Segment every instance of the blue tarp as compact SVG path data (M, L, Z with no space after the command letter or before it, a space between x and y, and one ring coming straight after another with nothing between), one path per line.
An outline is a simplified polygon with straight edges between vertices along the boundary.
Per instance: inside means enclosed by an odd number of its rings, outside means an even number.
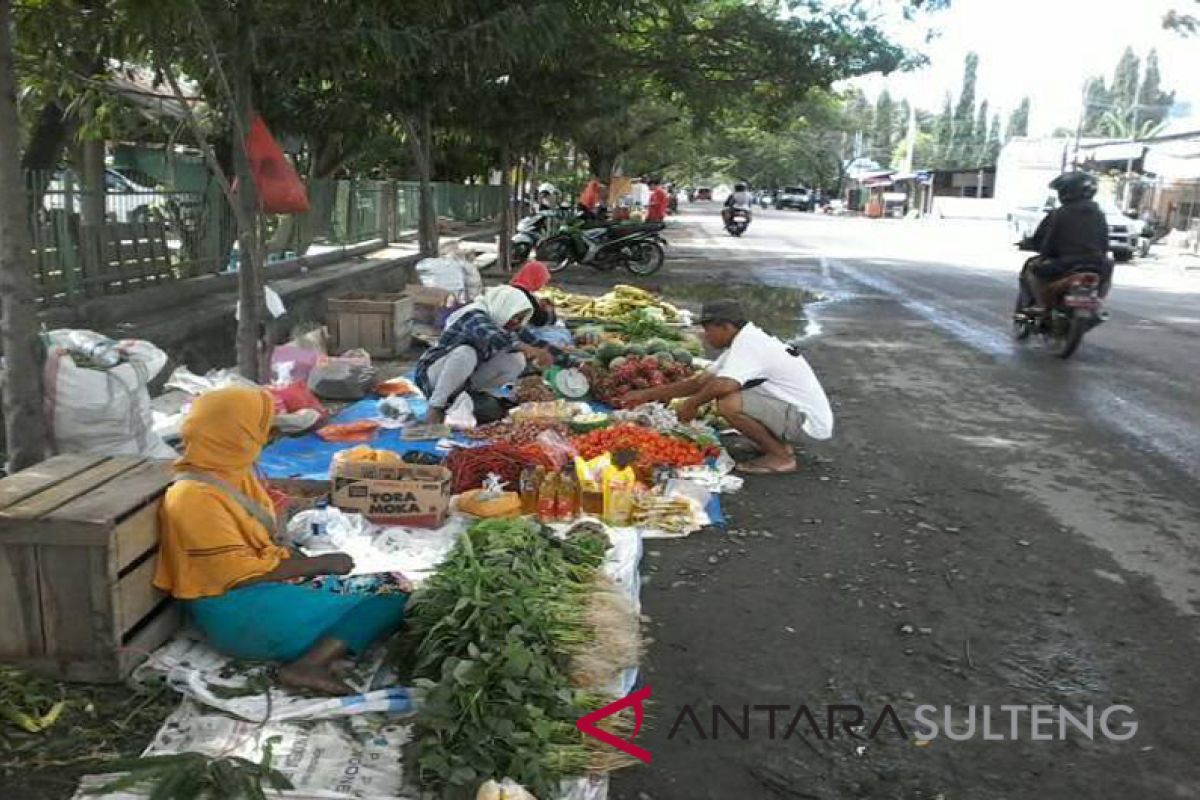
M292 479L325 480L329 478L332 458L338 452L358 445L341 442L326 442L313 432L300 437L283 438L265 448L259 460L260 471L267 479ZM438 453L435 440L419 441L402 440L400 429L381 429L367 445L375 449L387 450L402 454L414 451ZM363 399L346 408L332 419L332 423L344 423L379 418L377 407L379 398L371 396ZM714 524L724 526L724 521L719 495L713 495L706 510ZM423 418L427 408L425 400L416 398L406 398L418 418ZM461 441L468 441L460 434L453 437Z

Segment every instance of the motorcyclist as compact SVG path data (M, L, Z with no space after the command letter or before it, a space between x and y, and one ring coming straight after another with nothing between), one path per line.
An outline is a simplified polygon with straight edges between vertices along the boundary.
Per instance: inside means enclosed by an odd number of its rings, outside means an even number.
M1053 306L1053 299L1048 292L1052 283L1075 272L1082 271L1097 272L1101 277L1101 296L1107 295L1114 262L1108 257L1109 241L1108 225L1103 211L1093 199L1098 187L1096 179L1088 173L1077 171L1062 174L1049 184L1049 188L1057 192L1060 206L1045 217L1032 236L1020 242L1020 249L1037 251L1038 255L1028 260L1021 273L1018 313L1032 306L1041 314Z
M753 199L745 183L736 183L733 191L726 199L722 213L724 225L728 226L735 211L743 211L750 219Z

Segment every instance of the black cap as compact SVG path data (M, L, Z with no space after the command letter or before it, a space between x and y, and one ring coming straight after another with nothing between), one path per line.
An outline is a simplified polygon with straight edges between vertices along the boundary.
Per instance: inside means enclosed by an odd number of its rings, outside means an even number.
M744 309L740 301L732 299L720 299L705 303L702 308L700 319L700 324L727 322L737 324L741 324L747 321Z

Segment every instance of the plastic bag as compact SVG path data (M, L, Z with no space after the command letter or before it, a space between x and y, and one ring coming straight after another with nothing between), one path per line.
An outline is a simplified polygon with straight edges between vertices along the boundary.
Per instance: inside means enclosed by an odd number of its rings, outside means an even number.
M386 419L381 424L385 427L393 427L404 424L415 416L411 406L403 397L395 396L385 396L378 402L377 407L379 414Z
M255 115L245 141L251 171L259 198L261 212L269 214L299 214L309 211L308 196L304 185L260 116Z
M154 458L174 458L177 454L155 433L148 384L167 364L167 354L150 343L140 340L113 341L91 331L56 330L45 334L46 347L44 407L55 451L59 453L85 453L110 456L131 455ZM91 364L110 364L107 368L87 366ZM119 363L111 365L114 355Z
M308 409L316 411L324 418L329 413L304 382L295 381L286 385L268 387L267 391L271 394L275 402L276 413L280 414L297 412Z
M452 428L463 429L474 429L477 424L475 416L474 402L469 393L461 392L446 413L445 424Z
M353 538L360 537L372 538L378 531L362 514L346 512L332 506L328 506L298 512L287 524L285 544L292 544L316 552L334 552L345 547L346 543Z
M316 365L309 374L307 385L317 396L329 400L357 400L362 398L375 383L377 371L373 368L349 359L330 359Z
M560 470L567 464L573 462L577 455L576 449L566 437L552 429L547 429L536 438L535 443L553 464L556 470Z

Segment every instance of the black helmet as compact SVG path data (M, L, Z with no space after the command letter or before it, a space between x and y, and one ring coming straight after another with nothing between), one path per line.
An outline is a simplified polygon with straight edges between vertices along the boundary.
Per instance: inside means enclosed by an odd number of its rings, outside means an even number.
M1091 199L1096 195L1098 187L1095 177L1085 172L1077 171L1065 173L1056 178L1049 184L1049 188L1057 192L1060 202L1065 203L1080 200Z
M747 186L743 183L738 183L734 186L735 190L740 192L747 191Z

